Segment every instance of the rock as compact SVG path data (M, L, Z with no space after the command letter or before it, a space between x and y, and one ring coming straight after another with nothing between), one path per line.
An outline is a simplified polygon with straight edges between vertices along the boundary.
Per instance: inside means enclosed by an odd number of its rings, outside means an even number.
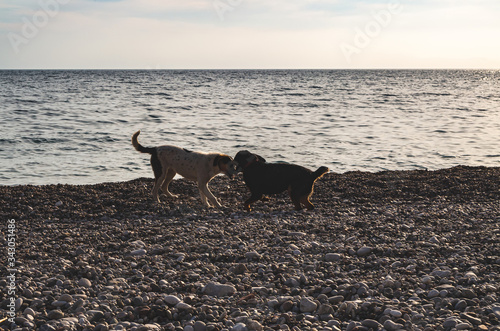
M78 282L78 286L84 287L86 288L90 288L92 285L91 281L89 279L85 278L81 278Z
M333 314L334 312L334 310L332 306L328 304L321 304L318 309L316 313L318 315L324 315Z
M402 316L402 315L401 311L397 310L390 310L389 314L394 317L397 318L403 317Z
M309 298L305 297L300 300L300 311L304 313L309 313L315 311L317 307L317 304Z
M261 256L258 252L254 251L250 251L250 252L245 253L245 258L249 260L257 260L261 258Z
M137 249L130 252L130 255L135 256L144 256L148 253L147 252L145 249L141 248L142 249Z
M61 294L63 295L59 296L59 301L64 301L68 303L71 303L73 301L73 297L69 294Z
M382 328L382 325L376 321L371 319L366 319L362 321L362 325L366 327L370 328L374 330L377 330Z
M370 255L373 249L370 247L366 247L366 246L357 250L356 254L361 257L364 257Z
M243 323L238 323L230 329L232 330L230 331L246 331L248 330L247 326Z
M432 289L434 290L429 291L428 296L427 294L428 298L432 298L437 297L441 294L440 293L438 290Z
M177 296L171 295L167 295L163 297L163 301L166 303L171 306L175 306L176 305L180 302L181 302L181 298L180 300Z
M263 326L257 321L253 320L247 320L246 325L248 329L248 330L261 331L263 330Z
M64 317L64 313L60 310L52 310L47 313L47 317L51 320L56 320L60 319Z
M443 327L443 328L447 329L456 328L454 327L458 324L458 320L454 317L450 317L445 320L442 325Z
M390 320L386 320L383 326L388 331L394 331L404 329L404 325L397 323L396 323L389 319Z
M342 257L341 254L335 253L327 253L325 256L325 261L328 262L335 262L340 261Z
M18 311L21 307L23 303L23 299L20 297L16 299L14 303L15 303L15 311Z
M467 307L467 302L464 300L459 300L455 305L455 310L464 311Z
M196 331L206 331L207 328L206 325L203 321L196 321L193 326L193 330Z
M468 323L462 323L464 322L460 323L455 326L456 330L468 330L473 328L473 326L472 325Z
M132 305L135 306L142 306L144 303L144 301L142 297L138 296L132 299Z
M183 302L180 302L174 307L179 310L190 311L194 311L194 307L188 304Z
M280 308L283 312L286 312L291 311L294 305L292 301L290 300L288 300L284 302L283 303Z
M343 301L344 300L344 296L340 295L336 295L336 296L331 297L327 300L332 304L337 304Z
M36 315L35 311L31 308L29 307L25 309L23 313L23 315L29 315L33 317L37 316Z
M467 313L461 313L460 316L460 318L465 319L474 325L478 325L482 324L482 323L481 319L478 318L471 315Z
M216 283L210 282L212 283L209 283L204 287L202 291L207 295L221 297L234 295L237 291L235 287L232 285L222 284Z
M236 265L233 271L235 275L236 274L239 275L244 274L248 272L248 270L245 264L241 263L237 264L239 265Z

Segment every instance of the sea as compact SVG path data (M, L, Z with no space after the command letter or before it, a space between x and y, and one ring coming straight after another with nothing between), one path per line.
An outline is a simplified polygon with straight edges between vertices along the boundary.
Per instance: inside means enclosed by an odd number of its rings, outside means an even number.
M233 156L241 149L262 155L269 162L286 162L299 164L311 169L326 165L332 172L403 170L424 169L433 170L461 165L500 167L500 71L496 70L19 70L1 70L0 75L0 185L85 184L125 181L141 177L153 177L149 162L149 155L138 153L129 142L133 133L141 129L139 140L144 146L175 145L191 150L220 152Z

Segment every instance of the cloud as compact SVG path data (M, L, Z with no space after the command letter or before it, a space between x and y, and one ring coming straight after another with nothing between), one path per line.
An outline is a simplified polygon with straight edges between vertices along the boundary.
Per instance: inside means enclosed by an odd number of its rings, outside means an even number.
M500 3L496 1L400 0L401 11L391 17L389 22L373 33L368 44L360 48L348 62L339 45L355 43L356 34L377 22L376 13L399 1L293 0L263 1L259 0L101 0L4 0L0 6L0 67L77 68L312 68L416 67L433 62L440 66L447 62L460 65L486 63L500 67L500 50L495 38L500 32L500 25L497 18L500 13ZM40 2L63 1L55 15L50 15L48 22L39 27L35 36L19 46L19 53L15 53L7 36L14 34L22 35L26 20L33 22L33 16L43 10ZM225 4L222 14L216 5Z

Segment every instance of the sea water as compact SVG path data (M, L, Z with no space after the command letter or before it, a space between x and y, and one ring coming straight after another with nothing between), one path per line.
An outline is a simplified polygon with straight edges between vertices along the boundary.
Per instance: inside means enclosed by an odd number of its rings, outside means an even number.
M500 71L490 70L145 70L27 71L0 71L0 116L2 124L0 139L0 185L71 183L80 184L130 180L139 177L152 177L148 155L136 152L130 142L131 134L140 129L139 142L147 147L168 144L201 151L215 151L233 156L240 150L245 149L265 157L268 162L291 162L313 169L327 165L333 172L426 169L432 170L460 165L500 166Z

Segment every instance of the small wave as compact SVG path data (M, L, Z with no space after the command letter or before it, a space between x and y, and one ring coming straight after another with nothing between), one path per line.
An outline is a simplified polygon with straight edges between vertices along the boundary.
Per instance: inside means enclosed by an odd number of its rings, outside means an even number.
M60 143L64 143L70 141L67 139L53 138L33 137L22 137L21 139L26 142L28 142L36 144L47 144Z
M42 103L42 101L38 99L21 99L17 98L16 101L21 103L38 104Z

